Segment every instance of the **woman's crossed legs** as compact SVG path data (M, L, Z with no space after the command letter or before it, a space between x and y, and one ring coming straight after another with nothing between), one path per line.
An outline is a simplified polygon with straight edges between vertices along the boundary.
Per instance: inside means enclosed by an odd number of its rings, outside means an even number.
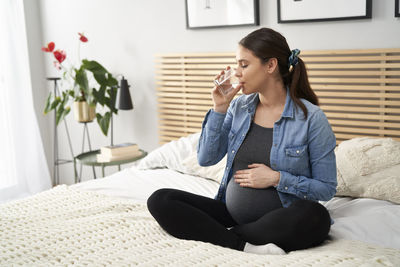
M288 252L293 250L304 249L318 245L326 239L330 228L330 216L325 207L319 203L306 200L299 200L287 208L280 208L266 214L257 220L248 224L238 225L230 215L224 202L183 191L174 189L161 189L156 191L149 197L147 204L150 212L164 230L173 236L181 239L202 241L242 251L246 242L256 245L263 245L269 243L273 243Z

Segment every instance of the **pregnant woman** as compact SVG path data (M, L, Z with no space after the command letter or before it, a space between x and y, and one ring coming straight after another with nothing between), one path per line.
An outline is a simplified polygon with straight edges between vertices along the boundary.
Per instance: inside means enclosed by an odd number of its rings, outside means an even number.
M162 189L154 192L148 200L148 209L163 229L173 236L183 239L203 241L230 248L258 254L282 254L290 251L309 248L320 244L327 238L331 223L330 216L325 207L317 202L321 200L326 201L333 197L336 192L336 166L334 150L336 143L335 137L324 113L318 106L318 98L310 87L305 66L299 55L300 50L290 50L285 38L276 31L266 28L260 28L240 40L236 55L237 66L236 75L240 83L233 89L226 93L217 86L212 89L214 107L205 115L198 147L198 161L201 166L210 166L216 164L227 154L227 163L224 175L215 199L205 197L174 189ZM243 96L233 98L242 89ZM224 74L223 70L215 79L219 80Z

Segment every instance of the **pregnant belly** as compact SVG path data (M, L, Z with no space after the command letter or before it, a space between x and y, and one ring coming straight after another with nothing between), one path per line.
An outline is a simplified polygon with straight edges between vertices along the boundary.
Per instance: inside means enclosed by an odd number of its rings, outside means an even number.
M226 202L227 208L233 218L238 224L242 224L249 223L255 221L267 213L278 208L282 207L279 197L278 193L274 187L270 187L265 189L258 189L241 187L238 183L235 182L233 178L229 182L227 187L226 196Z

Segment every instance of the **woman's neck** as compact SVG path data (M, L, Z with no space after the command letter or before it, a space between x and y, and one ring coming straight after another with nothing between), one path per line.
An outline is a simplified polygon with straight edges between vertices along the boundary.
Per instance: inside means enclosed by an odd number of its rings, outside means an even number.
M260 105L264 108L271 109L279 108L284 107L286 100L286 93L287 95L286 89L282 81L272 81L264 87L264 89L259 92Z

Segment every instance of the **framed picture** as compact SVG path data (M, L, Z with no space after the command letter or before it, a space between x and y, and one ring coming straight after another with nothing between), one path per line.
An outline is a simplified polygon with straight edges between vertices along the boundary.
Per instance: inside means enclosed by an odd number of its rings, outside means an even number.
M306 22L339 20L360 19L366 19L371 18L372 12L372 0L295 0L277 0L278 8L278 23Z
M248 26L259 25L259 0L186 0L186 21L188 29L212 28L223 27Z
M395 17L400 17L400 0L395 0Z

